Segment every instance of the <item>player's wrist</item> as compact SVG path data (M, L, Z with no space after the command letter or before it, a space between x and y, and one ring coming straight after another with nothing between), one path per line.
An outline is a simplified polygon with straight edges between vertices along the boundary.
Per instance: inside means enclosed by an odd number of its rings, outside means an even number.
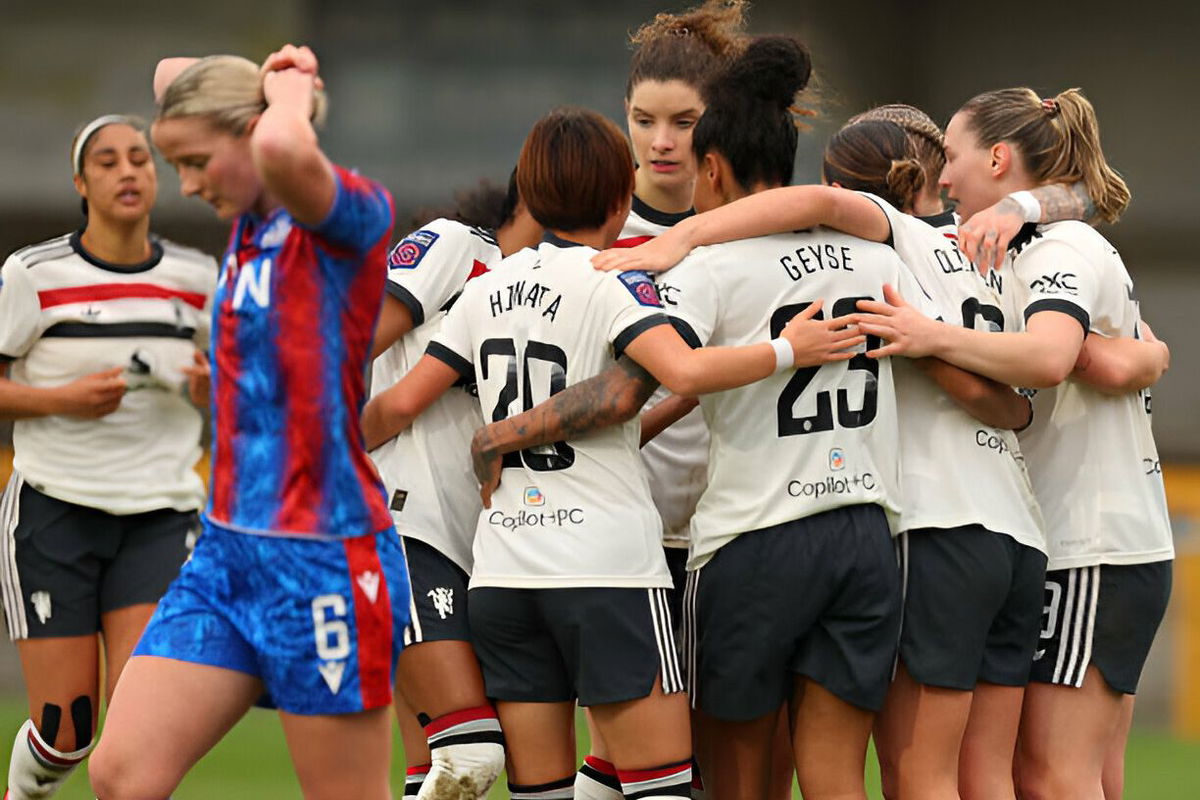
M1016 206L1022 219L1026 222L1038 223L1042 216L1042 206L1032 191L1024 190L1011 193L1005 198Z
M796 358L795 352L791 342L781 337L770 340L769 343L773 348L775 360L773 375L792 369L795 364Z

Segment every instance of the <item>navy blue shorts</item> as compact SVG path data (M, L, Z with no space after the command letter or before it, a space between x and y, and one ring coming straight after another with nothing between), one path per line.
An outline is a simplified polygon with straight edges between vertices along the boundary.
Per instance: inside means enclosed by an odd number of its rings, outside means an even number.
M206 521L192 556L160 602L133 655L165 657L244 672L262 680L266 694L263 703L290 713L312 715L352 713L391 704L395 666L408 620L408 581L398 535L391 528L376 534L337 540L314 540L233 533Z

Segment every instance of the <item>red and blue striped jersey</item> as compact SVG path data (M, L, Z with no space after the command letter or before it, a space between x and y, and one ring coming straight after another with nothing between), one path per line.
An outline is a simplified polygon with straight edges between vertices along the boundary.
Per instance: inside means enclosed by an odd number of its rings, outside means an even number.
M359 423L369 354L387 276L386 255L392 224L391 197L381 185L336 166L336 197L326 220L312 228L298 223L282 206L264 218L244 213L235 224L218 280L211 338L213 435L212 475L207 516L211 522L229 530L257 534L338 538L371 534L392 526L384 490L366 453Z

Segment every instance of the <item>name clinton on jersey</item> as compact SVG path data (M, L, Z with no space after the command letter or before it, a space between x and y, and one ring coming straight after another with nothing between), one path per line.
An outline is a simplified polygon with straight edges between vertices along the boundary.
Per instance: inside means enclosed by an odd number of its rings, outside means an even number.
M557 293L548 304L546 300L553 290L535 281L530 285L521 279L489 295L489 305L493 319L516 308L541 309L541 315L554 321L562 301L562 295Z

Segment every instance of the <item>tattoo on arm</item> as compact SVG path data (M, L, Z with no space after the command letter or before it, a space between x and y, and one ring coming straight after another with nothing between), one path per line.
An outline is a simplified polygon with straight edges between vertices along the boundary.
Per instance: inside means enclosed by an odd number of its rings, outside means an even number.
M1043 186L1031 191L1041 205L1042 213L1039 222L1045 223L1068 220L1089 221L1097 212L1083 180L1070 185L1058 184Z
M625 421L638 412L658 386L658 381L632 359L623 356L613 365L600 374L556 394L547 401L542 419L542 444L564 441Z

